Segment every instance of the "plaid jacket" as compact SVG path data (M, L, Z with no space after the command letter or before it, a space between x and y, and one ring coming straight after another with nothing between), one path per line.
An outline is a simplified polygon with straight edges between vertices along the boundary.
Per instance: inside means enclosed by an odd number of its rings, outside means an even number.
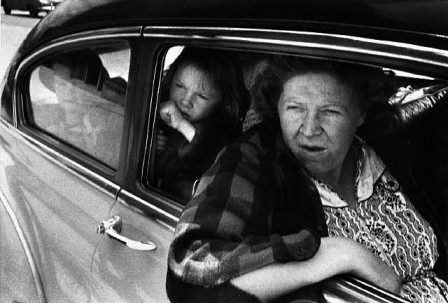
M192 199L185 208L180 218L169 253L167 288L168 294L172 300L182 297L186 299L186 294L181 294L182 285L190 291L188 296L192 297L191 290L205 291L210 289L216 297L225 298L224 292L235 294L227 281L237 276L275 262L301 261L311 258L319 248L321 236L328 236L319 195L312 181L308 178L299 164L284 143L278 123L265 122L246 133L238 140L224 149L210 169L204 174ZM172 286L178 282L177 288Z

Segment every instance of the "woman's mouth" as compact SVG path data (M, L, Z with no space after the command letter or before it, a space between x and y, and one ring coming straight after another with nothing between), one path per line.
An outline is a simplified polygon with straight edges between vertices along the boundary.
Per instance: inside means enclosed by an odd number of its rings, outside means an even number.
M300 147L305 153L310 154L317 154L325 151L325 148L321 146L315 145L300 145Z

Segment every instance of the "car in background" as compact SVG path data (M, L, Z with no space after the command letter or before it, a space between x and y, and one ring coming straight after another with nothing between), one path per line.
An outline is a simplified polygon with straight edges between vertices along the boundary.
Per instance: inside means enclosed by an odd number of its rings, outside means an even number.
M160 188L153 166L157 160L155 138L160 121L156 118L161 98L161 82L169 65L183 47L217 48L237 52L243 62L246 84L250 88L269 56L297 56L349 62L377 67L390 76L398 90L393 98L371 117L365 132L368 142L402 173L414 176L415 186L423 191L434 211L434 221L445 236L447 231L448 179L448 99L448 20L445 15L448 5L446 1L408 0L275 1L269 0L219 0L215 1L163 0L65 0L34 27L18 50L7 71L0 90L0 302L168 302L165 287L168 251L175 227L186 201ZM319 286L328 302L406 302L405 300L353 277L343 276L323 281ZM245 122L245 130L260 121L257 113L251 108ZM6 11L13 9L12 0L1 0ZM421 104L406 111L406 105ZM447 239L441 236L438 244L446 243ZM32 14L40 7L33 5Z
M62 0L1 0L1 5L3 8L4 13L8 15L11 14L11 11L14 10L28 11L31 17L38 17L39 12L43 11L48 13L54 9Z

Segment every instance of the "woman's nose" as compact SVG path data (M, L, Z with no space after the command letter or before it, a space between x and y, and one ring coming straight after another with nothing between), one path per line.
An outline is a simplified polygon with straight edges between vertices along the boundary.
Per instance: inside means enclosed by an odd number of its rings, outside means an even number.
M306 114L305 114L303 119L300 131L301 131L303 135L308 136L312 136L320 134L321 130L320 121L318 115L312 113L308 113Z

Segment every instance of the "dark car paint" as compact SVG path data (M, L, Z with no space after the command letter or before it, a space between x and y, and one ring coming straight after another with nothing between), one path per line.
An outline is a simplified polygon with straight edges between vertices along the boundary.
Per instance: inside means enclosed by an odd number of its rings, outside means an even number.
M27 43L31 44L38 36L41 42L76 30L93 28L108 24L110 20L114 20L114 25L118 26L123 25L148 24L159 25L189 25L196 24L206 26L217 25L239 27L256 27L272 29L318 29L333 33L356 33L373 38L378 35L394 37L394 40L408 42L414 41L435 47L432 43L431 35L427 35L427 42L421 40L425 35L419 35L415 33L448 35L448 23L445 17L448 7L447 2L430 0L426 2L439 3L439 9L435 10L433 5L430 11L420 4L426 1L413 1L343 0L338 1L328 0L307 0L303 1L285 0L276 1L264 0L216 0L212 1L170 0L154 0L150 1L132 0L128 1L118 0L83 1L73 0L61 4L62 8L54 14L40 23L32 33ZM400 7L399 14L395 7ZM374 30L381 27L381 31ZM390 5L395 2L395 6Z

